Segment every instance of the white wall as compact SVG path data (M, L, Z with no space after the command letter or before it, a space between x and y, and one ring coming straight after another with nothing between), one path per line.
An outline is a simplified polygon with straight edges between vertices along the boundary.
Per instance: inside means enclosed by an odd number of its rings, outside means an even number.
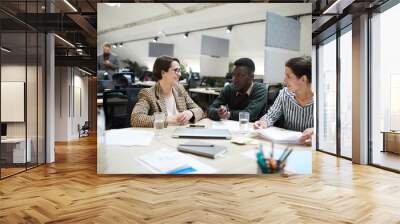
M56 141L67 141L79 138L78 137L78 124L83 125L84 122L88 120L88 80L87 76L83 76L84 74L75 68L69 67L56 67L55 110L56 129L55 138ZM82 111L80 114L80 108Z

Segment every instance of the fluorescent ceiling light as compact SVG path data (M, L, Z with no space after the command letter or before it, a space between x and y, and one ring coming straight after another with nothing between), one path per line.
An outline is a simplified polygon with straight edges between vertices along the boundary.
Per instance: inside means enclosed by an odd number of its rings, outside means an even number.
M78 10L69 2L67 1L69 0L64 0L64 1L73 11L78 12Z
M1 51L3 51L7 53L8 53L12 52L8 49L1 47Z
M113 7L115 6L120 7L121 3L104 3L107 5Z
M75 45L74 45L65 39L60 36L56 34L54 34L57 38L61 40L68 45L74 48L75 48Z
M342 0L337 0L325 10L324 11L322 14L329 14L327 13L339 14L343 12L338 12L338 7L340 7L339 3L343 1ZM344 1L343 0L344 4L348 4L347 5L351 3L353 1L350 1L346 0L348 1ZM348 2L350 3L347 3Z
M89 75L93 75L87 71L84 70L78 67L79 70L84 73Z

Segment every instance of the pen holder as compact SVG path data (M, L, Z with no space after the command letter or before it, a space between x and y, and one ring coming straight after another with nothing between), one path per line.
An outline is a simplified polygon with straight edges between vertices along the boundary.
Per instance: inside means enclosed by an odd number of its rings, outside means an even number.
M281 161L279 160L267 158L266 160L261 152L257 152L256 156L257 158L257 163L260 171L264 174L279 173L284 171L285 164L281 164Z

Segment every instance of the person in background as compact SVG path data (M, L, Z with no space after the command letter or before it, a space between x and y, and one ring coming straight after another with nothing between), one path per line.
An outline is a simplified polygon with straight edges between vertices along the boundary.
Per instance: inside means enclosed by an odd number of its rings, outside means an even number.
M150 88L146 88L141 90L138 95L138 101L132 111L131 118L131 123L133 127L153 127L154 117L154 112L164 112L166 115L165 127L169 124L182 125L200 120L203 116L203 111L189 96L183 86L179 84L180 70L180 61L176 58L165 56L160 56L155 61L153 68L154 77L158 79L156 85Z
M283 118L283 128L291 130L303 132L303 135L300 140L304 144L311 144L311 138L314 132L313 123L313 112L314 102L313 97L314 95L311 86L311 76L312 78L311 69L311 57L296 57L298 58L293 58L287 61L285 65L285 74L284 83L288 86L281 90L274 103L265 115L259 120L254 123L254 128L258 129L261 128L266 128L274 125L274 124L279 118Z
M232 73L232 83L226 85L220 94L208 108L208 117L213 120L229 119L234 120L239 120L239 112L249 112L250 116L248 121L252 122L258 119L262 116L262 111L266 102L266 93L267 93L265 85L261 83L253 83L255 67L254 62L248 58L240 58L234 62L235 67Z
M107 77L107 79L112 80L112 77L114 73L118 72L119 67L119 63L118 58L115 54L111 53L111 44L107 43L104 43L102 47L103 49L103 54L99 55L97 59L97 69L99 73L102 72L104 76L104 78Z

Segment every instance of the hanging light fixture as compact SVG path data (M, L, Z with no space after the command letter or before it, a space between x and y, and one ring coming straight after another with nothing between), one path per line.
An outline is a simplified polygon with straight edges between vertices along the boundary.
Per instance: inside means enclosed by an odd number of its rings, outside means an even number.
M187 33L184 33L184 37L185 39L188 38L189 34L189 32L185 32Z
M0 48L2 52L3 51L7 53L10 53L12 51L6 48L2 47Z
M158 37L154 37L152 41L154 42L154 43L158 41Z
M231 33L233 26L231 25L226 28L226 33Z

